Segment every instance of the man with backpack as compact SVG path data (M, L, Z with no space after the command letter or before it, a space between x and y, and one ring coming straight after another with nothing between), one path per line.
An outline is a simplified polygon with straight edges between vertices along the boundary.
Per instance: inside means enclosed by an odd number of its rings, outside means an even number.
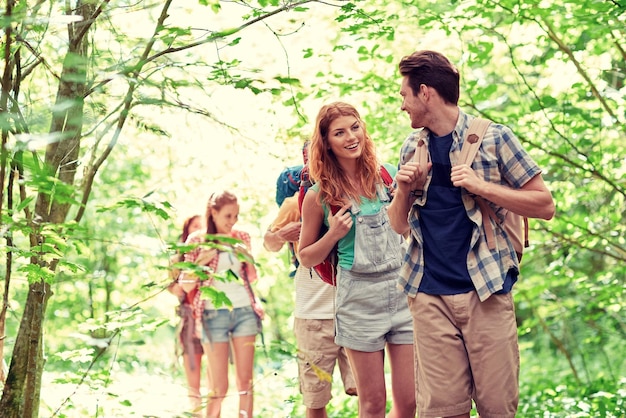
M331 386L334 367L338 364L346 394L356 396L356 384L344 349L334 343L334 291L332 286L323 282L314 270L305 267L296 262L296 271L294 279L295 290L294 331L296 339L300 387L306 409L306 418L327 418L326 407L331 398ZM264 246L268 251L278 252L286 242L297 247L301 226L298 193L292 196L284 198L276 218L264 236ZM307 162L307 143L303 149L304 162ZM300 188L300 192L304 193L305 189ZM297 248L293 248L296 255Z
M489 123L474 160L460 164L462 144L480 139L477 135L466 135L473 118L458 108L459 90L459 73L446 57L435 51L418 51L400 60L402 110L408 113L414 131L405 141L401 149L396 194L389 208L390 225L399 233L410 233L410 242L402 269L400 283L407 295L414 325L418 413L420 417L469 417L473 400L481 418L516 416L519 396L519 354L515 313L511 290L519 275L518 256L503 224L508 210L522 216L550 220L556 212L553 199L542 178L540 169L523 148L511 130L500 124ZM485 210L493 211L496 219L482 214ZM424 159L420 146L428 151Z

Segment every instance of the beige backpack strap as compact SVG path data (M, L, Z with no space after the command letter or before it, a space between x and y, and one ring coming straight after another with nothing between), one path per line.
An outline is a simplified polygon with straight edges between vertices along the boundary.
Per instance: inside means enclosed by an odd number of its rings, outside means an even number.
M490 120L476 117L472 120L465 135L465 137L458 162L458 164L464 164L471 165L479 149L485 134L491 122Z
M470 166L475 158L482 142L484 136L491 122L490 120L476 117L472 120L466 132L462 146L458 164L465 164ZM483 225L489 249L495 249L495 235L490 220L490 218L496 222L497 218L494 212L485 200L477 196L476 202L480 208L483 220Z
M470 124L467 130L465 139L462 146L461 153L458 163L463 164L471 165L476 156L478 150L491 121L481 118L475 118ZM523 248L529 246L528 237L529 227L528 222L528 218L519 216L509 211L507 214L507 219L503 225L515 249L519 261L521 261ZM483 220L483 225L487 242L490 249L495 249L495 236L491 220L495 223L499 222L495 213L486 200L476 195L475 200L481 211Z
M423 129L420 133L417 142L415 152L413 157L413 161L418 162L421 167L425 167L428 161L428 148L424 138L429 134Z

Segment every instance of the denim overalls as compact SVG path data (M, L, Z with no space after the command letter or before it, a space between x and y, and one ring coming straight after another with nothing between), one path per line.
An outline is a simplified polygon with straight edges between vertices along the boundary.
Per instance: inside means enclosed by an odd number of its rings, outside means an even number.
M354 259L351 269L338 268L338 279L336 295L335 327L336 331L335 341L338 345L361 351L370 352L382 350L387 342L395 344L413 344L412 322L405 295L398 285L399 271L402 264L405 248L404 239L391 228L387 210L389 199L382 185L376 190L382 205L377 213L369 215L361 215L361 207L354 201L351 210L355 227L354 250Z

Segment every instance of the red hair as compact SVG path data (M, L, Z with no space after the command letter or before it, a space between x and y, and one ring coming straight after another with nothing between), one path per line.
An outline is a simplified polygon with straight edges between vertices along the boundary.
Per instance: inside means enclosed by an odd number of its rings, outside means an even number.
M336 119L343 116L355 116L362 128L364 136L363 151L356 163L357 169L357 181L366 198L373 199L376 193L376 184L382 182L379 170L379 164L376 157L374 143L367 133L365 125L358 112L352 105L341 102L335 102L323 106L318 113L314 132L311 139L309 161L309 172L311 177L319 186L319 197L320 201L332 206L343 206L351 198L358 202L361 197L359 189L350 183L347 176L330 147L328 137L329 125Z

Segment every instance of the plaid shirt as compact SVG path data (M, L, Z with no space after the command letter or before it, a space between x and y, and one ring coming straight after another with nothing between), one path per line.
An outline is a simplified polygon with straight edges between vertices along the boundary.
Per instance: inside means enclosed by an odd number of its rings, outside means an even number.
M249 296L251 305L256 314L262 318L264 315L263 308L255 297L250 285L257 280L258 276L254 264L247 262L243 262L239 274L247 276L248 281L244 280L242 284ZM201 292L197 292L193 301L194 318L198 319L202 317L202 313L204 309L205 301L202 297ZM245 231L232 230L229 236L243 241L247 249L251 250L251 242L250 235ZM201 248L199 247L185 254L185 261L195 262L200 252ZM204 233L193 234L187 239L187 243L200 243L204 242ZM206 264L212 272L216 272L219 260L219 253ZM198 286L210 286L214 283L212 277L207 280L203 280L199 282Z
M474 224L467 260L467 268L480 300L484 301L492 294L502 289L507 272L511 269L520 270L514 248L500 227L493 227L496 238L496 250L490 250L486 238L480 209L471 194L462 189L462 199L467 215ZM476 158L471 165L477 175L487 181L518 189L542 171L524 150L519 141L510 129L502 125L492 123L486 133ZM432 176L432 170L428 175L424 190L423 197L415 200L408 214L408 220L411 232L409 247L400 274L400 284L408 296L415 297L424 273L423 237L420 225L419 209L426 204L428 189ZM450 153L450 160L453 166L459 157L465 132L473 118L459 110L459 117L453 133L453 140ZM428 144L429 132L426 128L411 134L405 141L401 149L400 165L412 160L418 140L422 139ZM506 214L506 210L489 202L501 221Z

